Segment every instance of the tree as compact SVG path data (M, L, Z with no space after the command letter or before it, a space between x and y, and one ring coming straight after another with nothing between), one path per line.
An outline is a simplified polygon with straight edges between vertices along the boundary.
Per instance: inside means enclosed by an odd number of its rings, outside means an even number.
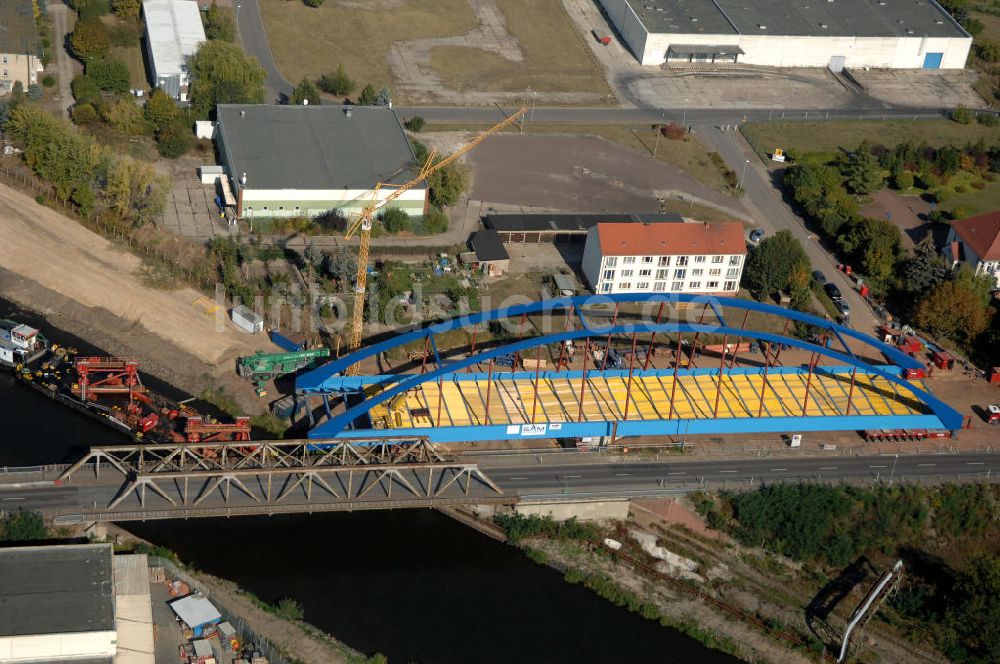
M415 133L419 133L423 128L425 124L425 120L422 116L416 115L409 119L404 122L406 129Z
M950 594L944 618L946 629L944 652L952 662L997 662L997 645L1000 641L1000 602L996 601L1000 588L1000 555L977 557L965 572L959 574Z
M138 19L141 5L141 0L112 0L112 7L113 11L118 18L124 21L134 21Z
M331 252L325 253L322 269L329 277L334 279L339 283L352 280L356 277L357 265L357 259L356 252L348 249L339 248Z
M93 105L89 103L75 105L72 110L72 119L75 124L84 126L92 124L97 121L99 117L97 112Z
M959 105L952 113L952 119L957 123L965 125L970 124L973 119L973 115L969 108L963 105Z
M799 241L786 229L764 240L749 252L743 274L745 283L749 289L763 295L770 295L789 286L791 277L796 270L804 266L808 272L809 260Z
M318 80L318 85L321 90L329 94L343 97L351 94L356 87L356 83L350 78L347 75L342 64L338 64L336 71L331 74L325 74Z
M156 134L157 148L160 155L167 158L175 159L186 153L193 146L194 138L190 126L182 118L177 118L166 125Z
M842 186L842 176L837 169L830 166L797 165L788 169L783 179L783 186L791 191L794 202L807 216L820 220L832 213L845 220L854 217L857 213L857 204Z
M377 93L370 83L365 85L358 97L357 104L363 106L368 106L375 105L377 101Z
M446 207L454 204L469 186L468 170L466 166L454 162L436 171L427 178L427 183L429 190L429 198L432 205L439 207Z
M990 303L992 292L995 287L996 282L994 278L985 274L977 274L967 263L962 263L958 267L952 274L952 279L957 283L975 293L983 306L987 307Z
M896 173L894 173L893 182L894 187L898 190L906 190L912 188L914 185L914 179L913 174L907 171L901 170Z
M841 235L838 242L842 250L851 256L860 269L871 281L883 286L888 286L894 275L897 264L902 255L901 235L899 229L888 221L883 219L862 218L855 220L848 224L846 232Z
M215 0L212 3L209 7L202 15L206 38L210 40L219 40L229 42L235 42L237 33L234 13L229 7L219 7Z
M971 288L955 281L946 281L941 283L924 296L918 303L913 317L917 325L931 332L934 336L949 338L959 342L970 343L988 326L988 317L986 307L982 304L980 296Z
M868 151L862 152L860 147L855 153L845 156L839 160L839 167L846 186L850 192L863 195L872 193L882 188L885 181L882 170L878 163Z
M216 40L202 43L190 62L191 77L190 95L197 117L207 117L218 103L262 103L264 99L264 84L266 73L257 60L249 56L236 44Z
M305 103L316 105L320 104L320 99L319 92L315 85L307 78L304 77L294 89L290 102L292 105L301 105Z
M101 100L100 87L92 77L82 74L74 77L71 83L71 88L74 98L78 104L99 104Z
M124 94L130 90L130 73L126 64L122 61L109 55L102 55L88 60L86 64L86 75L92 79L101 89L119 94Z
M84 62L92 57L102 55L108 52L110 48L110 43L105 24L97 17L79 21L70 37L70 44L74 54L77 58Z
M178 115L178 110L175 100L169 95L161 89L157 89L152 92L146 104L144 110L144 116L147 121L158 130L161 130L173 121Z
M432 235L447 232L449 227L449 222L448 218L443 211L435 207L431 207L424 216L423 223L423 229L426 234Z
M20 510L15 513L9 514L0 521L0 541L27 541L48 539L50 534L40 513Z
M404 211L398 208L393 207L388 209L381 214L380 218L386 231L390 233L397 233L405 230L409 230L410 226L410 219L408 214Z
M142 109L130 97L120 97L102 108L102 116L104 120L118 130L127 135L136 136L149 133L151 127L145 120Z
M974 46L977 57L986 62L996 62L1000 61L1000 42L985 39L983 40L978 40Z
M151 164L127 159L116 162L110 170L104 192L107 204L124 219L138 227L153 221L161 215L166 202L166 194L169 188L169 182L156 174Z
M914 256L906 262L903 272L903 289L909 293L922 295L929 292L935 287L946 279L948 275L948 267L944 259L938 254L932 233L928 231L924 238L917 243L914 248Z

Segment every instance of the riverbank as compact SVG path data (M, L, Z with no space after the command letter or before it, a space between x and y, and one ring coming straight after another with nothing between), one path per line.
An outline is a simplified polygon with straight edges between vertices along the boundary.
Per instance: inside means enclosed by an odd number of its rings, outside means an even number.
M54 326L66 330L115 355L139 356L144 370L195 396L207 387L222 386L249 415L264 411L265 405L254 394L252 386L234 375L235 357L271 347L265 335L247 335L234 328L222 309L210 315L195 304L202 294L188 287L165 291L144 284L142 260L68 218L9 187L0 184L0 232L4 239L0 246L0 296L41 315Z

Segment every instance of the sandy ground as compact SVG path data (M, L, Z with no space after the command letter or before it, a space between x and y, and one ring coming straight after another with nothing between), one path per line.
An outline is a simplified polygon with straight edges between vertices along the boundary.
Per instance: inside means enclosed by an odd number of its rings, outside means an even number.
M0 231L5 239L0 245L0 294L45 316L55 326L80 336L111 353L139 355L146 370L194 395L204 387L209 377L235 396L246 411L255 412L263 407L253 394L251 386L233 373L235 357L272 347L265 335L247 336L228 321L222 309L211 316L195 303L202 295L189 287L167 292L146 287L137 275L141 259L120 249L74 221L8 187L0 185Z

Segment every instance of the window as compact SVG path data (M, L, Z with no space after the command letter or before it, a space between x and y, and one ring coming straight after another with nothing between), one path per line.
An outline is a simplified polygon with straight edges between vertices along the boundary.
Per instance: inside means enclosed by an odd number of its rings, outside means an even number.
M672 284L672 291L679 292L683 290L683 282L678 281L674 281Z
M284 207L283 206L279 206L279 211L283 211L284 209Z
M662 292L666 290L666 281L658 281L654 283L654 291L658 292Z
M691 282L689 286L691 290L692 289L700 289L701 287L701 282L695 281L696 282Z
M719 268L713 268L709 270L709 276L719 276L721 273L721 269Z
M684 269L675 269L674 272L674 279L682 279L686 278L686 270Z
M693 269L691 272L691 276L694 277L698 277L702 276L704 270L699 268L697 269Z
M706 283L706 288L712 290L718 289L718 286L719 282L717 281L710 281Z
M649 286L649 282L639 282L636 284L636 288L640 290L647 290Z
M631 289L631 283L629 282L624 282L619 284L619 287L618 285L619 290L627 290Z
M612 268L617 265L617 256L611 256L604 259L605 263L605 267Z
M633 256L625 256L627 257L623 257L623 264L634 264L635 262L635 257Z
M609 283L605 283L602 285L601 292L606 293L610 292L611 288L611 284Z
M724 285L724 290L727 291L735 291L736 289L736 282L734 281L726 281Z
M652 272L650 269L643 269L639 271L639 275L638 276L642 277L646 277L651 276Z
M669 266L672 259L668 256L662 256L659 258L658 265L661 266Z
M5 53L2 58L2 63L4 64L8 64L8 57Z
M694 262L697 263L704 263L706 257L703 255L699 255L694 257Z
M603 275L603 279L608 280L612 280L614 277L615 271L613 270L605 270Z
M668 277L669 270L663 269L658 269L656 272L656 278L659 279L667 279Z
M268 211L268 206L263 206L263 211Z
M738 255L734 255L730 257L729 264L731 266L736 266L740 265L742 256Z
M645 256L641 259L643 263L652 263L653 261L653 256Z
M677 259L676 265L679 266L687 266L688 264L689 257L687 256L678 256Z
M626 269L622 271L621 276L624 277L629 277L633 276L633 270L631 269Z
M729 277L737 277L739 274L739 268L728 268L726 276Z
M295 212L299 212L300 211L300 207L299 206L295 206L294 209Z
M712 263L716 264L720 264L724 262L724 256L720 255L716 255L712 257Z

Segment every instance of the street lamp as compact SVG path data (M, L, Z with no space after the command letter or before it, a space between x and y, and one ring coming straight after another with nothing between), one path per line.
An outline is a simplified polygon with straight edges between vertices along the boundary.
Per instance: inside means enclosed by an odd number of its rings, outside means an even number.
M661 121L657 126L656 139L654 145L653 155L655 159L657 154L660 137L662 133L663 124L665 120L665 114L661 113L660 115Z
M894 473L897 461L898 461L898 454L894 454L894 462L891 470L890 481L890 485L893 483Z
M747 159L746 158L740 179L738 183L738 189L742 189L746 171L747 167L751 160Z

